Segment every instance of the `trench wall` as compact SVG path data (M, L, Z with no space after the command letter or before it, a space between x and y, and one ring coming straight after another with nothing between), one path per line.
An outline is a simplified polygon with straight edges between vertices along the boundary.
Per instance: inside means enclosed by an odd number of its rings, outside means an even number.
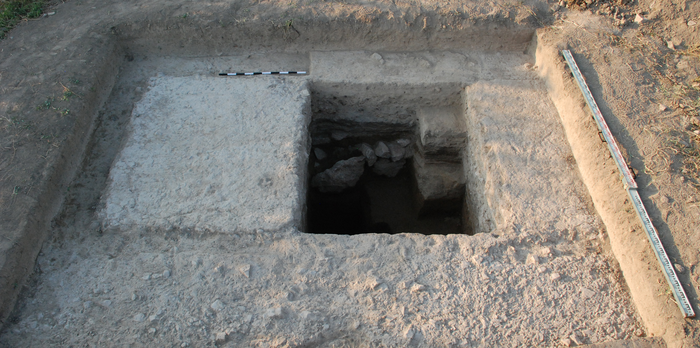
M427 30L415 27L407 29L404 23L364 23L353 17L337 20L325 18L298 24L292 29L262 21L256 21L226 26L204 25L173 20L124 19L117 10L116 17L101 22L94 19L86 20L76 29L68 28L55 47L66 48L52 55L27 53L22 63L23 68L4 76L5 81L16 79L16 85L22 85L25 74L38 71L43 73L32 79L33 87L23 87L12 93L2 96L3 105L25 104L24 100L35 100L37 95L50 95L61 89L56 82L65 80L64 71L79 70L85 73L79 78L90 85L90 92L71 102L71 112L58 121L48 120L41 127L48 130L70 129L57 140L54 151L42 160L26 159L19 170L31 174L38 167L44 168L39 177L33 178L32 191L15 199L11 193L0 197L13 202L0 222L0 233L4 237L0 246L0 323L4 323L13 309L18 295L34 268L34 263L49 230L50 224L59 211L67 189L79 168L92 132L95 117L109 95L121 65L137 56L217 56L237 54L255 49L260 51L297 52L318 49L326 50L359 48L403 51L441 49L457 46L467 46L486 51L509 50L524 50L534 30L530 23L474 23L459 30ZM57 44L43 34L55 30L48 21L31 26L22 26L14 30L17 35L25 34L33 38L24 44L42 47ZM5 55L2 68L8 71L9 64L19 64L17 58ZM21 42L3 42L6 48L20 47ZM81 46L97 48L84 53L77 48ZM17 150L17 156L22 156L24 148ZM70 12L73 5L67 5L66 12Z
M558 111L580 173L595 206L597 212L605 224L610 246L623 273L625 282L650 335L663 337L670 347L692 346L696 345L689 338L685 338L684 329L686 323L675 302L659 294L667 294L668 286L650 244L637 242L647 238L624 189L618 170L605 144L600 141L596 124L560 52L565 46L551 43L533 45L540 72L548 87L551 98ZM541 32L534 43L541 41Z

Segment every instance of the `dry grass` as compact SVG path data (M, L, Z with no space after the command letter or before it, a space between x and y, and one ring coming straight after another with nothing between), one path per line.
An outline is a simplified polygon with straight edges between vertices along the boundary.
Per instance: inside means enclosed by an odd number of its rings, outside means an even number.
M42 13L43 8L45 4L45 0L0 0L0 38L4 38L5 34L21 20L27 18L38 18Z
M653 177L674 167L694 186L700 190L700 130L700 124L692 124L684 128L678 126L685 122L678 122L678 117L700 120L700 76L691 76L677 68L679 58L685 56L694 59L700 59L700 46L690 47L684 50L670 50L665 48L665 42L654 35L651 30L632 37L625 38L607 33L606 40L608 45L623 48L634 63L635 68L628 64L635 73L648 73L656 89L656 97L649 96L653 99L660 98L655 101L677 110L666 118L677 118L668 122L662 118L657 119L659 128L652 134L659 139L659 144L664 144L652 154L646 169L647 173Z

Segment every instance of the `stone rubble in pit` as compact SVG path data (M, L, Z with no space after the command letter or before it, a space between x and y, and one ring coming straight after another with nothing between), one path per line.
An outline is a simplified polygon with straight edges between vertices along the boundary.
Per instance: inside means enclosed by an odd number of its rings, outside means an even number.
M388 146L390 153L390 157L392 162L396 162L401 160L405 158L406 152L405 148L398 144L394 142L389 142Z
M316 159L315 167L319 168L325 160L337 160L330 168L317 173L312 176L311 187L316 188L323 192L340 192L348 188L354 187L364 172L364 163L371 167L374 173L388 177L395 177L404 166L407 159L413 157L413 152L409 149L412 142L407 139L399 139L395 141L378 141L374 147L366 143L362 143L333 151L334 154L340 154L341 159L329 158L326 151L318 147L313 147L312 151ZM348 132L335 132L332 134L344 134L340 140L348 137ZM343 158L349 156L358 151L362 155L349 158ZM335 141L337 137L331 136ZM317 143L312 140L312 144Z
M352 187L358 182L364 171L365 157L363 156L357 156L345 160L341 160L335 163L332 168L326 170L314 176L311 182L311 186L318 189L322 192L340 192L347 188Z
M359 148L361 152L365 157L367 161L368 166L372 167L376 162L377 161L377 157L373 149L370 145L366 143L362 143Z
M315 148L314 149L314 153L315 157L319 160L324 160L327 156L327 154L321 149L317 147Z
M388 147L384 142L380 141L379 141L375 147L374 151L377 157L382 158L390 158L391 154Z

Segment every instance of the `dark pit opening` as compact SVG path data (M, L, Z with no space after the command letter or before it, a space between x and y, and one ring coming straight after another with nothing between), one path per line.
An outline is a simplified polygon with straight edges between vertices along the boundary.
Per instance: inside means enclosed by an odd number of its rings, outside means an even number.
M470 224L466 222L465 187L462 159L465 138L459 101L449 90L438 98L418 98L405 93L399 98L389 98L378 89L364 88L371 93L340 94L312 93L311 149L309 158L306 221L306 232L313 233L348 234L375 233L470 234ZM437 105L430 105L431 101L438 101Z
M464 233L461 216L463 201L463 196L436 202L429 206L424 206L422 212L417 197L417 189L410 163L406 163L406 168L401 169L395 177L388 177L374 173L366 164L365 171L356 185L338 192L322 192L317 188L311 188L308 193L307 202L307 218L308 232L313 233L353 234L368 233L400 233L405 232L427 234L449 234Z

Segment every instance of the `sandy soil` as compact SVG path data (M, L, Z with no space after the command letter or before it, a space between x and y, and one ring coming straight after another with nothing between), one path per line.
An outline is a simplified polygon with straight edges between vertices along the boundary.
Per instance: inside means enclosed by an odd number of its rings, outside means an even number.
M171 4L137 3L102 4L78 1L55 6L58 14L19 26L1 45L3 134L0 160L4 307L13 305L16 292L23 290L11 316L7 309L0 343L7 346L64 345L276 346L568 346L642 337L639 345L698 346L698 322L680 317L639 226L613 180L617 178L604 155L594 155L604 145L591 143L593 129L581 113L581 100L552 49L572 48L613 131L637 172L642 196L696 311L700 288L698 231L698 118L695 106L699 63L696 48L699 10L696 3L609 3L573 4L536 2L519 4L379 3L374 5L330 2L302 4L290 3ZM243 228L244 233L224 233L219 222L201 230L187 220L170 228L151 223L104 223L105 190L132 132L134 110L155 91L148 81L152 76L207 76L235 68L258 69L261 60L269 70L313 66L314 49L327 58L340 50L367 48L364 69L351 69L346 55L319 61L315 88L331 90L354 83L374 83L376 76L400 86L403 70L417 67L450 76L451 45L466 43L477 52L520 51L526 64L511 65L465 55L464 69L442 83L463 83L468 95L466 121L481 132L477 144L489 145L482 157L468 157L473 187L484 191L480 226L493 226L474 236L372 235L356 236L306 235L290 227ZM552 117L546 138L560 152L539 153L537 127L515 134L519 118L505 117L528 109L515 107L500 119L470 111L494 107L517 94L505 91L523 85L518 73L534 81L530 88L551 93L537 106L560 113L563 130ZM265 42L256 59L244 60L241 54L258 42ZM469 78L470 62L490 66ZM269 58L278 43L285 58ZM193 55L211 57L187 62L177 57ZM535 45L524 40L540 26ZM556 177L574 181L558 189ZM119 76L111 64L123 64ZM140 205L134 212L153 213ZM379 50L384 61L371 58ZM523 187L507 185L509 178ZM562 174L550 171L567 166Z

